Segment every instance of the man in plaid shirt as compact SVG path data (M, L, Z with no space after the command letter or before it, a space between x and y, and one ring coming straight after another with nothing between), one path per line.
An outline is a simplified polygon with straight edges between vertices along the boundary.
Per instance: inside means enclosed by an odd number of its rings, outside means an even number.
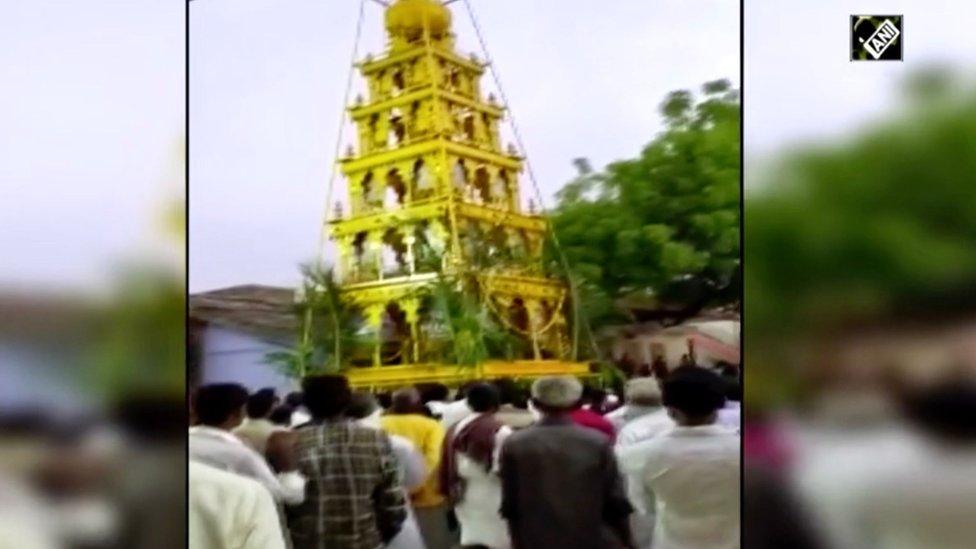
M399 480L397 463L388 436L381 431L360 426L344 417L343 413L349 404L352 395L345 376L317 376L306 378L303 383L306 405L313 417L311 424L297 429L294 445L298 471L307 478L305 502L289 511L289 523L294 549L379 549L398 533L407 515L404 491Z

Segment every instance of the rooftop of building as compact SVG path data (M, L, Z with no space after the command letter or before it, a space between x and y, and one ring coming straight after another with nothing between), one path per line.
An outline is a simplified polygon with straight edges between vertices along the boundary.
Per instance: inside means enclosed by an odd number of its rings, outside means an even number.
M192 294L189 297L189 321L228 329L247 334L266 341L285 343L292 341L299 324L295 311L295 290L291 288L252 284L247 284Z

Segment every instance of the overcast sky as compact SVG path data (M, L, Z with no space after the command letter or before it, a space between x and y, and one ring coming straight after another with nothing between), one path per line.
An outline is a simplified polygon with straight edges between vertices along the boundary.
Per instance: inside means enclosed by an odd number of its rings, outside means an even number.
M152 229L158 207L182 181L173 163L184 129L184 6L175 0L91 1L35 0L0 4L0 248L7 256L0 264L0 289L9 285L77 287L102 284L118 260L130 254ZM195 0L191 6L191 169L191 288L196 291L240 283L294 284L297 263L314 255L353 35L357 0ZM588 155L597 167L615 159L633 156L661 127L655 108L666 92L738 73L738 2L725 0L473 0L542 186L549 194L572 176L571 158ZM883 114L896 100L895 84L907 71L938 60L972 71L976 66L976 36L966 26L976 19L976 3L953 0L748 0L746 8L746 165L794 141L835 136ZM847 17L855 12L905 14L905 63L849 63ZM363 51L380 51L383 45L380 7L368 4ZM464 51L476 48L460 3L453 5Z
M242 283L296 284L298 263L315 255L355 27L358 0L195 0L191 5L191 94L190 287L193 292ZM697 89L704 81L728 77L738 86L739 6L736 0L598 1L587 0L471 0L543 192L548 197L574 176L572 158L586 156L599 168L611 161L634 156L662 128L657 108L664 95L677 88ZM382 52L385 43L381 7L368 1L360 55ZM462 53L479 48L461 1L451 6ZM354 91L365 89L357 77Z
M182 199L184 184L178 155L184 133L185 80L184 9L182 2L172 0L0 1L0 252L0 288L76 290L104 287L116 271L115 266L135 254L153 253L162 203Z
M970 72L976 67L976 34L972 29L976 16L976 2L955 0L745 0L745 103L745 141L747 180L750 158L758 158L800 140L821 140L841 136L865 122L883 117L898 101L899 83L909 72L934 63L944 63ZM849 62L849 16L855 14L904 15L903 62Z

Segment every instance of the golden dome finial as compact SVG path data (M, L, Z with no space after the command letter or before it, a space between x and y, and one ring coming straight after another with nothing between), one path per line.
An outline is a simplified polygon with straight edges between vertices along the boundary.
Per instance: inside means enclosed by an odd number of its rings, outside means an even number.
M450 10L438 0L398 0L386 10L385 19L385 25L388 32L393 36L402 37L409 41L415 40L423 36L425 27L429 30L431 37L438 38L449 32L451 25L452 18Z

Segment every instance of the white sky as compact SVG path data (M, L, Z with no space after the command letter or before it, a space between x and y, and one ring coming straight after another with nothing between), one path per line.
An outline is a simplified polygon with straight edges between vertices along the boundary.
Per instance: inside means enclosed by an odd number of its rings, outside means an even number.
M162 203L182 197L184 184L178 154L184 133L185 80L184 9L182 2L171 0L96 0L76 1L34 0L0 2L0 252L0 288L38 288L63 290L104 286L115 270L113 265L132 254L150 250Z
M184 5L176 0L32 1L0 4L0 251L0 285L77 287L99 285L112 273L112 263L132 252L151 230L158 207L181 182L173 154L184 132ZM191 290L196 291L244 282L294 284L297 263L314 255L352 37L357 0L195 0L191 6L191 177ZM548 195L573 176L571 158L588 155L597 167L615 159L632 156L661 128L656 108L665 92L738 73L738 2L729 0L473 0L541 183ZM749 179L750 163L800 139L821 139L839 135L885 112L896 99L895 84L908 70L938 60L971 70L976 66L976 35L966 28L976 17L976 3L959 0L746 0L746 172ZM905 14L905 63L849 63L847 16L864 12ZM380 8L369 4L363 52L382 49ZM459 2L454 7L463 50L476 46Z
M865 122L881 117L897 103L900 82L909 72L934 63L945 63L971 71L976 65L976 33L971 29L976 20L976 2L960 0L745 0L745 37L744 67L746 179L750 179L750 162L799 140L820 140L841 136ZM903 62L849 62L849 17L854 14L903 15Z
M191 4L190 255L190 292L243 283L296 284L298 264L315 256L359 2L355 0L196 0ZM590 0L472 0L544 195L548 197L574 176L573 157L588 156L597 168L613 160L634 156L661 129L657 108L666 93L679 88L697 89L705 81L726 77L738 85L739 7L737 0L675 0L594 2ZM381 7L369 1L360 54L381 52L385 44ZM461 52L477 51L477 44L462 2L451 5ZM354 90L364 89L358 77Z

